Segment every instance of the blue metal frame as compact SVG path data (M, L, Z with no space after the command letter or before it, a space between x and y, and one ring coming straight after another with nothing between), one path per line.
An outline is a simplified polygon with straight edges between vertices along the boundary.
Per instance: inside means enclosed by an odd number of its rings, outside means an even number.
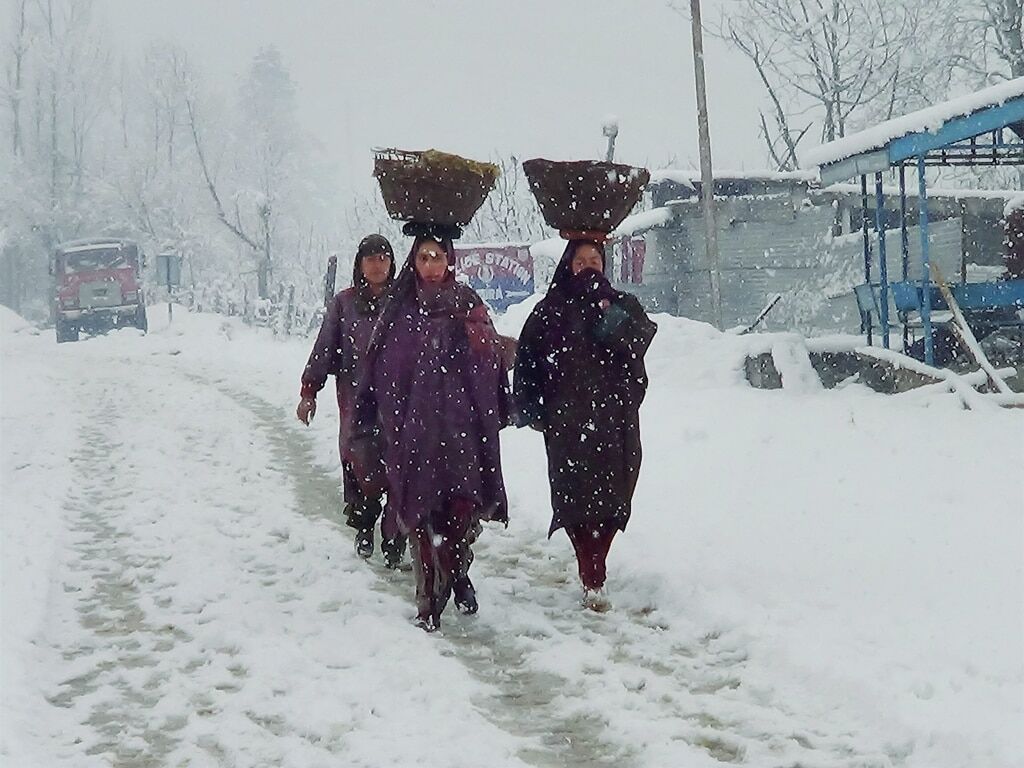
M890 345L889 304L888 276L886 250L886 234L884 215L884 202L882 172L875 172L875 211L876 229L879 247L880 289L880 320L882 327L882 340L884 349L888 349Z
M1024 123L1024 95L1009 99L1001 105L994 105L980 109L971 114L949 119L935 131L926 130L911 133L889 141L884 145L819 166L819 174L822 184L826 185L847 180L853 177L884 171L925 154L927 165L999 165L1007 163L1024 164L1024 144L1006 141L1005 129L1011 125ZM978 138L992 134L987 142L978 142Z
M901 276L903 281L908 281L909 265L909 234L907 224L906 188L905 167L900 164L899 169L900 211L901 251ZM902 324L902 338L903 350L907 348L909 341L909 331L907 314L904 312L899 314Z
M931 316L930 292L928 288L930 284L930 265L928 227L927 189L924 154L920 154L917 159L919 182L919 227L922 251L922 266L921 273L922 296L921 313L924 337L925 362L929 365L934 365L934 357Z
M948 120L935 132L926 131L909 134L888 143L887 148L890 166L902 161L920 157L933 151L948 148L955 144L992 132L997 132L1010 125L1024 121L1024 98L1016 98L1008 101L1001 105L987 107L972 114ZM1001 142L992 143L999 148L1018 147L1020 145L1008 145Z
M862 222L862 237L865 284L869 287L871 286L871 263L870 242L868 228L868 205L867 182L866 176L861 176ZM873 328L870 312L862 313L862 331L866 332L867 345L871 346L873 341Z
M926 167L933 165L1024 165L1024 143L1007 141L1005 134L1007 127L1024 124L1024 94L997 105L981 108L970 114L949 119L934 131L919 131L888 141L886 145L823 165L818 169L822 184L830 184L860 175L861 183L863 249L865 282L855 290L868 345L872 344L873 326L872 315L877 313L881 325L884 347L889 348L889 303L890 285L886 257L885 203L882 184L883 172L895 167L899 168L902 298L896 297L896 309L903 323L904 347L908 340L907 312L919 311L923 325L925 362L934 364L931 312L936 290L931 282L928 201ZM918 221L920 234L922 267L918 288L913 303L906 296L909 279L909 238L905 167L912 164L916 167L918 178ZM874 173L875 187L875 230L878 243L879 279L877 297L871 278L871 240L868 230L868 204L867 176ZM977 308L1004 306L1005 292L978 289L963 294L971 302L981 302Z
M965 283L950 286L950 290L962 310L966 311L1005 308L1024 309L1024 279L993 282ZM924 290L920 284L908 281L890 283L894 306L901 311L915 311L920 312L924 302ZM930 308L940 310L950 309L939 288L931 284L928 288Z

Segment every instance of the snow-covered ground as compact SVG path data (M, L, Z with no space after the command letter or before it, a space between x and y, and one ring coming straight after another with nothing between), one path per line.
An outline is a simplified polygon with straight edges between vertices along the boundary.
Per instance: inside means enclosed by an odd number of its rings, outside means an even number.
M1024 763L1024 522L1024 412L960 410L953 395L882 396L860 388L759 391L745 386L739 369L746 337L724 336L701 324L665 317L650 355L651 388L643 413L645 460L632 521L609 558L613 612L601 616L580 610L570 546L561 534L545 540L549 514L542 440L531 431L506 431L502 438L512 524L484 530L474 567L482 608L478 616L447 615L443 631L431 637L412 627L411 576L357 560L339 515L336 419L328 392L310 429L293 418L307 341L283 340L215 316L178 313L171 327L158 306L147 337L130 330L60 346L1 308L2 380L2 693L0 763L15 768L117 766L714 766L1018 766ZM529 308L520 306L498 323L514 333Z

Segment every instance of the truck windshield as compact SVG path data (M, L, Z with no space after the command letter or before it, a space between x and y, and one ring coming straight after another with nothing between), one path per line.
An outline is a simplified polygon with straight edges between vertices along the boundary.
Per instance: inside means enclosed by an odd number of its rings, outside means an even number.
M120 248L105 248L67 253L63 255L64 271L68 273L76 273L125 268L131 266L128 249Z

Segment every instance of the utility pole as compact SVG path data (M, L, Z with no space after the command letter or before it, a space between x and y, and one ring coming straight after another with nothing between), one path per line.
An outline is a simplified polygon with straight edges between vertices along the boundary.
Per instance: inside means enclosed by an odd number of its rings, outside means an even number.
M708 113L707 105L700 0L690 0L695 82L698 115L699 147L706 254L710 271L713 318L716 328L722 331L723 321L721 301L718 246L714 212L714 187Z

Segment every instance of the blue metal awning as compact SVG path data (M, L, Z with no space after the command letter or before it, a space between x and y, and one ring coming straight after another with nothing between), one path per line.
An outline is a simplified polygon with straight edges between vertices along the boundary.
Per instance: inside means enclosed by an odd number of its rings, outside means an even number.
M905 160L936 151L998 131L1003 128L1024 122L1024 97L1020 97L962 117L951 119L935 132L927 131L909 134L891 141L887 147L889 163L895 165Z
M924 157L927 165L973 165L1024 164L1024 145L1017 141L1009 141L1005 132L1008 128L1014 131L1024 125L1024 78L1018 78L969 96L967 101L954 100L895 119L809 151L805 158L818 167L822 184L827 185L878 172Z
M924 358L930 365L933 361L931 309L942 304L938 290L932 280L929 252L929 224L926 170L927 166L973 166L1024 165L1024 77L1016 79L894 119L810 151L805 159L817 165L823 186L860 176L865 291L855 289L869 346L872 342L872 308L876 307L881 325L883 346L890 347L889 293L896 299L896 309L904 319L904 344L907 338L906 312L919 311L924 329ZM901 281L891 282L886 268L886 222L884 214L883 174L896 167L900 185L900 244L902 259ZM905 171L908 166L916 168L918 180L917 217L921 243L921 273L914 284L908 273L909 235ZM1012 297L1007 284L985 284L962 288L959 298L971 308L1019 307L1021 281L1017 281ZM875 200L874 228L879 268L878 301L872 297L872 243L869 234L868 176L874 176Z

